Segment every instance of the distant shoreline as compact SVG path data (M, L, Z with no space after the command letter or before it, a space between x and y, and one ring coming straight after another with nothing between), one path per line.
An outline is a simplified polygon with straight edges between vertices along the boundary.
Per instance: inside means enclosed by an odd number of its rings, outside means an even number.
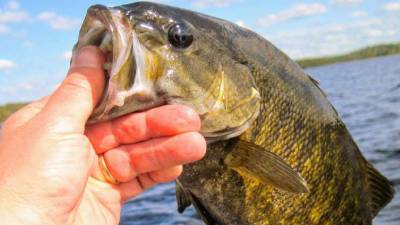
M24 103L9 103L11 104L7 104L0 106L0 123L2 122L10 115L14 112L21 108L26 104Z
M296 61L300 66L304 68L315 67L325 65L338 63L364 59L397 54L400 54L400 43L394 43L392 44L383 44L371 46L342 55L322 57L309 58L301 59ZM4 121L7 117L25 105L27 103L9 103L11 104L0 105L0 123Z
M319 57L306 58L295 61L303 68L315 67L325 65L338 63L364 59L391 55L400 54L400 43L391 43L387 44L382 44L370 46L351 52L346 54L333 56Z

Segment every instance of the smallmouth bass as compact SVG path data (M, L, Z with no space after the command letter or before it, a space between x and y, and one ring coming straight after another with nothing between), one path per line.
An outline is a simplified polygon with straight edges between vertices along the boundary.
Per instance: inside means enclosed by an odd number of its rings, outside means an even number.
M192 203L206 224L235 225L295 225L299 224L366 225L372 224L372 219L393 197L394 191L389 181L383 176L364 158L343 122L316 82L286 55L258 34L227 21L191 11L154 3L139 2L110 8L99 5L90 7L83 23L76 48L88 45L97 45L107 56L106 70L108 83L104 95L89 122L108 120L133 112L144 110L166 104L181 104L189 106L198 112L202 120L201 132L209 143L207 156L201 161L185 166L183 174L177 180L177 195L178 209L181 213Z

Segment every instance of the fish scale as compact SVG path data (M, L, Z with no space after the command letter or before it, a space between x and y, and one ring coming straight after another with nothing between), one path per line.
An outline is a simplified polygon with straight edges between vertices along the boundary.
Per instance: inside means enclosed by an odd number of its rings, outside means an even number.
M181 104L191 107L199 113L202 121L201 132L208 142L208 152L203 160L184 166L183 173L177 180L176 192L179 212L183 212L189 205L193 205L206 225L350 225L371 225L374 217L393 197L394 191L389 181L378 172L362 155L343 122L314 79L305 73L299 66L267 40L255 33L230 22L191 11L150 2L138 2L131 4L109 8L98 5L90 7L81 30L77 48L90 44L104 43L109 47L102 49L119 61L110 61L111 69L107 71L108 78L104 96L91 118L91 122L109 120L125 114L148 109L164 104ZM146 92L139 93L133 89L140 85L138 80L147 84ZM103 32L89 32L91 27L99 28ZM135 44L129 43L130 37L135 37ZM142 71L150 71L151 75Z

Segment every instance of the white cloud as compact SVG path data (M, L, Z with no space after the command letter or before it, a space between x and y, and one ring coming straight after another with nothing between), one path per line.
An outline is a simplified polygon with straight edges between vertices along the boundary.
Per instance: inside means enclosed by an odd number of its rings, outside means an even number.
M59 15L54 12L50 11L45 11L43 12L42 12L37 16L38 20L48 23L53 29L60 30L67 30L75 28L79 26L80 24L80 20L66 17L62 16Z
M396 35L397 33L397 31L391 30L389 31L387 31L387 35L392 36Z
M246 27L245 28L247 27L245 23L243 23L245 22L240 20L236 22L236 24L242 27Z
M7 3L6 3L3 8L0 8L0 23L4 23L21 22L29 19L29 17L28 13L22 10L20 10L20 6L18 2L16 1L11 1Z
M400 2L391 2L384 4L383 8L385 9L383 10L390 11L400 11Z
M11 23L15 23L27 21L31 20L29 14L25 11L20 9L20 4L16 1L13 0L6 3L0 7L0 34L8 33L10 31L10 27L9 24Z
M232 4L235 0L192 0L193 4L194 7L198 8L215 7L226 7Z
M355 11L350 14L354 17L363 17L368 16L368 13L365 11Z
M27 13L23 11L2 11L4 12L0 12L0 23L4 23L19 22L23 21L28 19L29 17Z
M307 57L342 54L349 51L364 47L368 45L376 44L384 42L393 42L398 41L398 34L400 34L400 21L383 18L364 18L351 23L335 24L322 24L318 26L311 26L301 27L282 32L264 35L273 43L293 58L297 59Z
M165 0L146 0L148 1L158 3L162 3L167 1Z
M370 29L366 31L366 32L368 36L368 37L372 38L379 37L383 35L383 32L381 30L377 29Z
M16 65L13 61L2 59L0 59L0 71L3 70L10 70L16 67Z
M12 10L16 10L20 9L20 5L18 1L13 0L6 3L6 8Z
M16 84L16 86L18 89L31 90L34 88L33 84L25 82L20 83Z
M330 1L332 4L341 5L354 5L359 4L363 2L363 0L332 0Z
M70 61L72 57L72 51L67 51L63 53L63 58L67 60L68 61Z
M292 7L286 10L280 11L274 14L270 14L265 17L262 18L257 21L257 25L262 26L269 26L276 23L287 21L293 19L316 15L325 13L327 10L326 6L322 4L318 3L313 3L309 4L299 4Z
M9 28L7 26L0 24L0 34L9 32Z

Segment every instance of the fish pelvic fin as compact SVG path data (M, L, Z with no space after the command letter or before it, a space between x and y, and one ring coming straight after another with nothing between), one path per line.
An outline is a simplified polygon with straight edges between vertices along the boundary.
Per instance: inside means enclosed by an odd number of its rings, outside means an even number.
M191 205L191 201L190 196L184 189L178 180L177 179L175 188L176 190L176 191L177 209L179 213L183 213L185 209Z
M182 214L184 210L192 204L196 210L200 217L206 225L222 225L222 223L217 222L217 221L208 211L201 202L194 194L189 191L186 191L178 180L176 180L176 195L178 207L178 212Z
M376 170L369 162L366 162L367 175L371 199L370 200L370 206L371 212L374 218L378 213L379 211L391 201L394 196L395 192L393 187L390 181Z
M206 225L222 225L222 223L219 223L209 212L204 206L201 202L196 196L191 193L190 192L191 199L194 206L197 212L200 216L203 221Z
M255 179L265 184L271 185L279 189L296 194L307 193L309 192L306 181L302 178L300 174L293 169L280 157L272 152L265 149L255 144L245 141L239 140L232 151L227 156L224 161L226 165L242 175L244 175Z

